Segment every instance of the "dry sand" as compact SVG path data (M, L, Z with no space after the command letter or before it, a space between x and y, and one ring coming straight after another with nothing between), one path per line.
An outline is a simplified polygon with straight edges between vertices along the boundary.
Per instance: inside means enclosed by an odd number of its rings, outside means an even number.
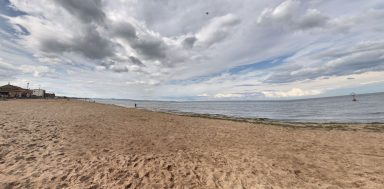
M363 129L349 130L298 128L246 123L222 120L172 115L87 102L58 100L10 100L0 102L0 188L184 188L384 188L384 140L383 125L376 125L377 131Z

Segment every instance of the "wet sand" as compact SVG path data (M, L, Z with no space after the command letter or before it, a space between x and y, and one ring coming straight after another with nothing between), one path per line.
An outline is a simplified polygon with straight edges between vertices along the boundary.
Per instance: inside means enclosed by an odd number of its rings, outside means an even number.
M363 126L352 126L347 129L336 127L314 129L313 127L278 126L266 123L253 123L174 115L73 100L9 100L0 102L0 188L384 188L384 127L380 124L372 125L367 129Z

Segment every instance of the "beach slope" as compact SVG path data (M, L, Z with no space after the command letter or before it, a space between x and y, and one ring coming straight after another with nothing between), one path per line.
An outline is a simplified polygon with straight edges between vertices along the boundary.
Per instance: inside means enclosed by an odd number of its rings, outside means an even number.
M205 118L172 115L168 114L72 100L10 100L0 102L0 188L218 188L384 188L384 133L380 124L369 127L379 129L362 129L358 126L354 129L339 129L335 127L314 129L309 127L287 127L261 123L257 124Z

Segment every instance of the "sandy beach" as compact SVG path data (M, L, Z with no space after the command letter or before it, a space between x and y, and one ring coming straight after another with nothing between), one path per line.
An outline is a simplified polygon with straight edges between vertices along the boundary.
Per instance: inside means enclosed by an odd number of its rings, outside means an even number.
M340 128L336 127L322 128L277 126L269 124L253 123L174 115L73 100L9 100L0 102L0 188L185 188L384 188L384 138L383 125L378 124L369 126L359 125Z

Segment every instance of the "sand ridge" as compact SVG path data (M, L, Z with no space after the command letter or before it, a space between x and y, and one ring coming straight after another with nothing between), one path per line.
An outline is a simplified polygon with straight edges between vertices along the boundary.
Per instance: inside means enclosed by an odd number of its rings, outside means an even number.
M363 131L321 130L302 128L281 127L262 124L253 124L211 119L180 116L71 100L12 100L0 102L0 188L380 188L384 186L384 133Z

